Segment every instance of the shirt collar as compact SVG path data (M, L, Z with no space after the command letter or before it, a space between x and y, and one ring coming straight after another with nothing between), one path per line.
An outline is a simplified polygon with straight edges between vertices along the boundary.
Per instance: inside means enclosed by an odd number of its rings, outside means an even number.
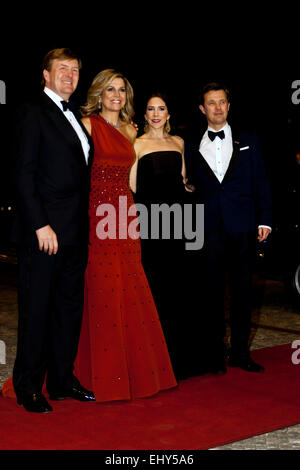
M63 111L63 108L61 102L64 99L52 90L46 87L45 86L44 91L48 96L49 98L53 100L58 107Z
M231 129L230 125L226 122L226 123L222 128L217 131L211 127L209 125L207 131L209 130L213 132L218 132L222 130L223 130L225 134L225 138L226 137L231 134Z

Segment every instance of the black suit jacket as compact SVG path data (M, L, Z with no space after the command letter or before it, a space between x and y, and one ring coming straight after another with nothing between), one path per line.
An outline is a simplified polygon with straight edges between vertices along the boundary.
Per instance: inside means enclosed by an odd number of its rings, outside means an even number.
M37 101L22 105L18 112L17 119L15 145L16 171L16 216L13 228L13 240L18 243L37 244L36 230L49 224L57 234L59 245L76 245L87 242L88 237L88 209L89 177L92 153L93 149L92 142L84 127L82 127L88 138L91 147L89 161L87 166L80 139L59 107L43 92Z
M195 197L198 203L204 203L204 222L206 230L215 230L219 228L221 223L229 232L247 232L256 230L258 225L272 225L272 208L270 187L257 137L252 133L241 131L235 134L232 130L233 140L233 152L229 166L222 182L219 181L199 151L200 144L205 130L199 136L188 139L185 143L185 156L188 181L196 187Z

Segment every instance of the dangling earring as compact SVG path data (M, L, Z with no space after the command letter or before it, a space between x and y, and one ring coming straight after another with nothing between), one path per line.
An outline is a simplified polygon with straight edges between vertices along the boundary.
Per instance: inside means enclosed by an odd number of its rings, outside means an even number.
M170 122L169 123L169 118L168 118L165 125L165 132L169 133L171 129Z
M98 110L100 114L102 107L102 103L100 98L98 104Z

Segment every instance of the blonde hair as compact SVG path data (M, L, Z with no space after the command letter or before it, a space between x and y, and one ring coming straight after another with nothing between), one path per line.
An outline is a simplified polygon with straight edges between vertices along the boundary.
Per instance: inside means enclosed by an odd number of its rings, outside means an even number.
M126 93L126 102L125 106L121 109L120 114L120 119L125 122L130 123L134 115L133 100L134 93L131 85L123 74L119 73L112 69L105 69L96 75L88 91L87 96L87 101L85 105L81 107L81 115L86 116L93 114L98 114L99 110L99 99L107 86L111 83L114 79L119 78L123 79L125 85Z

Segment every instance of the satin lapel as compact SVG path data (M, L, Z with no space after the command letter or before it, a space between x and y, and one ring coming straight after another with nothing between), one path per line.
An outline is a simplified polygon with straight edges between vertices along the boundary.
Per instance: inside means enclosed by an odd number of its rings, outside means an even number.
M201 158L200 161L201 165L203 168L203 169L207 175L209 177L214 180L218 183L220 184L220 182L211 168L199 150L199 154Z
M239 156L239 141L237 140L236 139L233 133L232 132L233 150L232 157L231 157L229 165L223 179L223 183L230 177L234 170L234 169L236 166Z
M209 177L214 180L218 183L220 184L220 182L201 153L199 149L200 149L200 144L202 140L203 136L206 131L206 129L202 134L198 142L197 143L197 150L200 157L199 161L203 169L203 170L207 175Z
M74 149L74 153L85 163L85 158L80 139L79 138L76 132L68 120L61 111L55 103L44 93L45 96L42 95L42 103L44 106L44 110L47 115L51 120L58 130L63 136L67 143Z
M81 120L81 119L80 115L76 113L75 116L77 119L80 125L88 140L90 147L88 159L88 165L90 168L92 163L94 152L94 146L93 141L90 135L83 124Z

